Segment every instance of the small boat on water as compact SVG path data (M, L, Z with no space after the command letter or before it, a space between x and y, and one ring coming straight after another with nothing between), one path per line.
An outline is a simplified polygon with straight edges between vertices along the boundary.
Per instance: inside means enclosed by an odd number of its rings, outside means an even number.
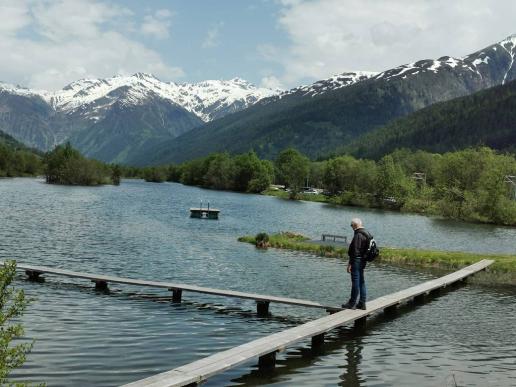
M192 218L207 219L218 219L220 211L219 209L214 208L210 208L209 202L207 206L208 207L203 207L202 202L199 208L190 208L190 217Z

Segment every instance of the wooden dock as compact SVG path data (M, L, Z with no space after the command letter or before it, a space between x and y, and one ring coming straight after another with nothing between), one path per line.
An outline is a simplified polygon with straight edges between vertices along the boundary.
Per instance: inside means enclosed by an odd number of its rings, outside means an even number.
M326 332L353 321L360 324L364 323L367 316L376 312L392 310L405 301L422 299L426 294L439 291L445 287L464 280L469 276L483 270L491 264L493 260L483 260L450 274L395 293L380 297L368 303L368 310L344 310L333 314L269 336L264 337L202 359L169 371L162 373L125 385L125 387L195 386L210 377L258 357L260 367L274 367L276 353L291 345L310 338L313 347L320 347L324 342L324 336Z
M95 288L101 290L108 290L108 283L118 283L122 284L169 289L172 293L172 301L177 302L181 302L183 291L207 294L218 296L255 300L257 306L257 311L258 315L263 316L269 315L269 303L277 303L298 306L323 309L330 312L342 310L342 308L335 306L324 305L317 302L299 299L266 295L228 290L224 290L179 283L154 281L126 278L104 275L84 273L55 268L22 264L17 263L17 270L24 270L29 279L36 281L41 280L41 275L48 274L85 279L95 283ZM0 260L0 265L5 264Z

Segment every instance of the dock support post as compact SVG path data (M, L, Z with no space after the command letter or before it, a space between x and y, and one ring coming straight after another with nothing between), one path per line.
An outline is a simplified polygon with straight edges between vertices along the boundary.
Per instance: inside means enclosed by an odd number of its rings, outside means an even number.
M276 361L276 351L259 357L259 363L258 365L260 370L269 370L275 367Z
M174 288L170 289L168 289L172 291L172 302L177 303L181 303L182 297L182 289Z
M423 303L425 298L425 294L424 293L419 295L418 295L413 298L414 303L419 304Z
M319 350L323 347L324 343L325 335L326 334L322 333L321 334L314 336L311 339L311 346L312 350Z
M42 272L31 270L26 270L25 272L28 277L29 281L40 282L44 281L44 279L39 276L43 273Z
M443 288L434 288L436 289L432 289L430 292L430 295L439 295L441 293L441 289Z
M258 316L263 317L267 317L269 314L269 306L270 302L268 301L257 301L257 312Z
M366 327L367 317L365 316L354 321L354 328L357 329L363 329Z
M95 290L104 291L110 290L109 289L107 281L99 280L93 280L91 281L95 283Z
M394 304L394 305L389 306L384 309L384 313L388 315L393 315L395 314L397 310L398 304Z

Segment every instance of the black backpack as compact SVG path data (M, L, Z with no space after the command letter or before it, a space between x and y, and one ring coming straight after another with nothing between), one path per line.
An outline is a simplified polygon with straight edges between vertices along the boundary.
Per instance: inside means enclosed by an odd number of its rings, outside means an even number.
M364 258L365 258L367 262L371 262L375 260L379 255L380 251L376 242L373 236L367 232L362 232L362 234L366 236L368 239L368 243L369 241L368 247L365 253L364 254Z

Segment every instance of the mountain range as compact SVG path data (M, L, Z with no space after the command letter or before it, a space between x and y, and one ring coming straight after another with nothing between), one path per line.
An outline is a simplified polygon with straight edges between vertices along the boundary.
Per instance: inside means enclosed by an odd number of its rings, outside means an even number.
M184 161L218 151L237 153L254 149L261 157L273 158L286 147L294 147L313 158L323 157L336 152L365 134L382 127L394 120L436 103L460 97L516 79L516 34L497 43L462 58L445 56L435 60L422 60L401 66L376 74L368 74L335 88L329 80L325 89L323 81L318 82L320 93L291 92L267 98L244 110L206 124L174 139L158 145L146 154L134 155L131 162L137 164L159 164Z
M28 89L0 82L0 129L30 146L46 151L68 140L88 156L111 162L125 162L128 155L143 151L151 145L173 138L207 122L246 108L263 98L278 94L280 90L259 88L237 77L228 81L207 81L191 84L165 83L149 74L137 73L131 76L117 76L105 79L85 79L74 82L56 92Z
M45 151L64 141L69 141L86 155L106 161L138 165L159 164L184 161L218 151L243 152L253 149L262 157L273 158L286 147L293 146L314 159L345 151L355 151L351 147L368 146L361 139L368 139L369 133L383 132L376 138L389 139L389 149L396 145L396 137L385 136L385 131L398 130L388 125L434 104L466 96L495 86L508 84L516 78L516 34L462 58L446 56L436 59L425 59L377 73L357 71L344 73L286 91L259 88L238 78L227 81L207 81L194 84L165 83L146 73L102 79L86 79L75 82L56 92L38 91L0 83L0 130L32 147Z

